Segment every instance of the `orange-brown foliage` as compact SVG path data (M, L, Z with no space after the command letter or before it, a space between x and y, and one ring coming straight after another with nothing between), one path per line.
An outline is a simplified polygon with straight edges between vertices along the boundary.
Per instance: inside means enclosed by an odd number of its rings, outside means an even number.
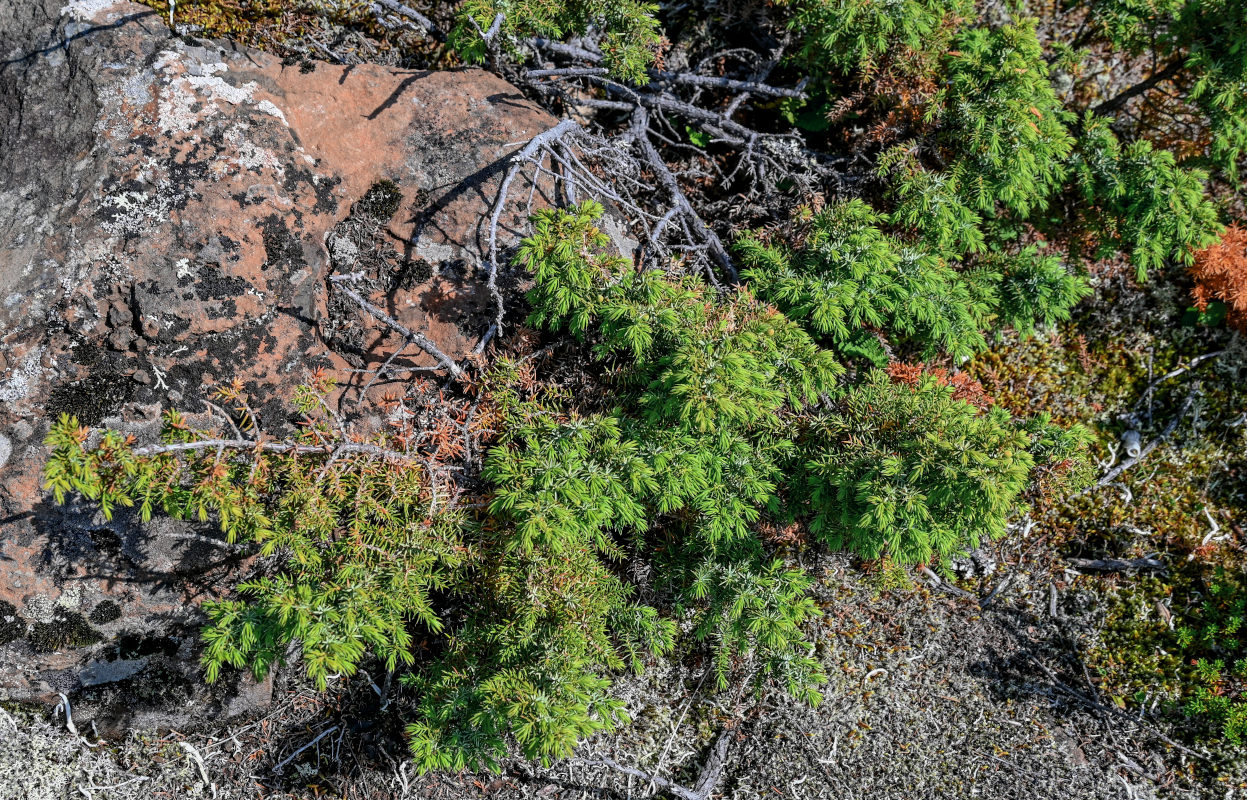
M1228 308L1227 323L1240 330L1247 331L1247 229L1233 223L1226 230L1220 241L1197 253L1191 272L1196 284L1192 293L1196 306L1203 312L1211 300L1219 300L1226 303Z
M985 409L993 403L992 399L988 396L982 384L966 373L949 374L946 368L938 367L928 367L921 363L913 364L906 364L899 362L893 362L887 366L887 374L895 382L912 387L917 386L923 374L932 376L940 386L953 386L953 399L964 401L980 409Z

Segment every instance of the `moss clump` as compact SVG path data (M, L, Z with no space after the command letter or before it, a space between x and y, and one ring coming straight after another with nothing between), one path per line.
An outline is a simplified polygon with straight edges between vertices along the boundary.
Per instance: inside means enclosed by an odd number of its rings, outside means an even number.
M368 36L374 49L369 52L375 56L377 51L386 52L396 47L404 53L434 50L433 46L414 33L399 30L391 31L380 24L369 3L358 0L336 3L307 2L298 0L176 0L173 19L179 28L183 26L203 38L228 38L249 46L281 53L289 47L306 47L306 37L322 34L328 25ZM170 0L140 0L158 12L161 20L169 22ZM298 50L292 50L288 56L289 67L301 60ZM183 40L192 45L196 42L188 35Z
M90 622L98 625L110 623L120 618L122 614L120 606L117 602L110 600L104 600L96 606L89 616Z
M368 217L380 222L386 222L394 216L402 202L402 193L394 181L387 179L382 179L374 183L361 200L356 203L353 209L353 215Z
M40 653L49 653L68 647L80 647L94 644L102 640L102 635L91 626L85 617L75 612L59 610L50 622L35 622L28 639L33 650Z
M47 407L48 418L56 419L65 414L75 417L84 425L91 426L96 425L130 399L134 384L111 369L104 369L92 373L84 379L58 385L51 390Z
M417 257L406 261L395 271L393 277L395 288L406 290L410 290L429 281L433 275L433 266L425 259Z
M140 705L155 705L159 707L170 708L184 705L192 696L195 682L179 669L175 661L167 657L154 656L141 674L129 680L125 686L126 693L130 702Z
M23 620L18 616L16 607L5 601L0 601L0 644L4 644L19 638L25 634L26 626Z

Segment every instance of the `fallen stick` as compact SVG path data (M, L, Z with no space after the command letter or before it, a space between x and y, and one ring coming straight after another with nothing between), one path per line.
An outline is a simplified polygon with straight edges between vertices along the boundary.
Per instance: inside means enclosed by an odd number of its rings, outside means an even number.
M933 586L956 596L968 599L978 599L975 595L952 584L945 582L928 567L924 566L918 570L932 582Z
M375 445L363 443L351 443L301 444L289 442L265 442L247 439L208 439L190 442L152 445L132 449L133 456L148 456L208 449L260 451L276 453L313 454L334 456L354 454L364 454L403 462L421 461L419 456L391 450Z
M1093 485L1078 493L1080 495L1096 488L1101 488L1111 483L1121 474L1137 464L1145 458L1174 432L1181 421L1186 415L1194 401L1198 384L1196 384L1189 393L1178 413L1171 420L1163 431L1146 445L1136 457L1128 459L1109 471Z
M1071 558L1067 560L1074 569L1084 572L1098 572L1109 573L1113 572L1146 571L1165 572L1166 568L1163 563L1156 559L1150 558L1140 558L1124 560L1116 559L1095 559Z
M318 735L312 740L302 747L295 751L289 756L274 766L272 770L274 774L280 775L285 767L289 763L300 754L315 745L322 739L338 730L339 726L335 725Z
M381 7L395 14L413 21L419 25L438 42L446 42L446 34L426 16L412 8L394 0L374 0L372 9L375 15Z

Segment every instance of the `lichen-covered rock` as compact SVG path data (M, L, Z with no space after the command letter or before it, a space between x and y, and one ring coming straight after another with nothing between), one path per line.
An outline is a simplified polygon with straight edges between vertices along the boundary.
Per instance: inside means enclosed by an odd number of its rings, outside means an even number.
M469 352L490 323L490 299L479 274L487 214L509 153L554 122L509 85L482 71L412 72L371 65L288 68L272 56L210 41L175 38L150 8L108 0L26 0L0 4L0 563L0 700L54 700L58 694L121 681L142 681L157 663L194 672L190 637L197 603L243 566L234 552L205 540L209 529L163 524L142 526L124 515L109 523L87 511L68 513L48 503L39 486L48 421L65 412L90 425L150 426L169 405L196 412L207 386L242 379L265 426L283 426L280 403L313 366L341 371L381 361L397 346L390 334L331 296L326 278L333 271L363 271L374 302L457 358ZM517 231L523 208L504 214L505 229ZM119 644L123 639L149 643L158 653ZM415 350L397 364L430 363Z

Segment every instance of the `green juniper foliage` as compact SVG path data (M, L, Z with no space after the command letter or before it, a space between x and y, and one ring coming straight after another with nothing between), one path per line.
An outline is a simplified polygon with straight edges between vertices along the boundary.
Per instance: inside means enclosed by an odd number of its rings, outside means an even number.
M990 215L999 206L1022 217L1045 206L1049 196L1059 188L1064 177L1064 161L1075 143L1062 121L1061 106L1048 79L1048 67L1032 21L996 28L967 28L958 35L945 61L944 83L931 106L941 125L940 142L953 154L954 163L960 166L957 183L966 204Z
M832 412L817 418L806 437L804 451L808 464L802 488L813 512L811 530L835 549L849 549L871 558L884 556L901 563L944 562L986 540L999 538L1033 467L1029 438L1000 408L982 412L964 401L952 399L953 387L941 386L928 375L914 388L892 382L883 372L873 371L863 383L852 388Z
M158 511L178 519L215 520L230 541L255 545L261 554L282 556L279 572L238 586L234 598L207 602L202 661L209 681L217 679L222 666L251 669L259 678L281 660L289 644L297 641L308 676L323 689L330 674L352 674L367 651L393 669L413 663L411 625L437 633L443 625L429 595L448 586L468 554L457 519L452 513L430 517L424 468L418 461L377 457L376 450L391 444L382 438L364 447L333 453L342 440L321 409L321 400L332 388L332 381L318 379L300 390L295 406L310 419L307 428L282 451L222 447L210 432L192 429L176 411L166 412L160 446L145 452L110 430L95 444L75 419L63 416L47 436L52 453L44 476L58 503L74 492L96 502L107 517L119 508L137 506L144 521Z
M534 309L529 319L530 324L555 330L565 329L581 337L589 327L593 314L601 300L599 288L609 278L623 271L627 261L606 251L611 238L595 224L602 211L600 204L587 203L569 211L540 210L532 218L532 234L523 241L517 254L517 263L533 275L535 285L527 297Z
M1138 140L1122 145L1105 120L1088 115L1076 150L1071 159L1072 178L1085 203L1094 207L1089 226L1100 238L1097 257L1107 257L1120 250L1129 253L1141 280L1171 259L1188 265L1193 262L1193 251L1213 243L1222 229L1215 206L1203 191L1207 175L1202 170L1181 168L1172 152L1156 148L1148 141Z
M986 346L977 322L990 311L971 294L970 288L945 260L919 246L907 244L879 229L885 218L858 199L828 207L814 217L800 249L766 243L754 235L742 237L737 249L746 268L741 275L761 297L775 303L788 315L845 352L863 354L881 366L888 358L872 331L881 331L896 341L911 343L927 358L942 352L964 359Z
M620 702L611 696L608 672L628 667L639 671L643 658L670 650L675 625L632 599L633 591L610 568L624 553L611 534L644 523L643 508L633 495L649 477L632 444L624 439L611 418L554 420L536 408L517 408L507 415L508 432L489 456L484 475L499 487L490 508L494 517L482 535L489 570L476 574L459 589L469 614L466 624L452 635L446 656L408 681L420 691L420 719L408 728L417 762L422 768L496 767L505 750L505 734L510 731L528 756L545 762L568 756L580 738L627 720Z
M778 679L790 694L812 705L820 704L822 696L817 687L826 681L821 666L808 650L792 645L799 640L801 626L819 613L809 590L815 581L802 570L787 568L781 560L774 560L768 564L732 563L701 563L688 576L687 596L692 600L706 603L709 607L699 615L696 637L716 642L715 674L719 689L727 687L733 653L755 648L762 652L760 677Z
M976 291L993 310L997 323L1007 326L1024 335L1032 334L1036 325L1050 325L1070 319L1071 308L1092 292L1086 280L1069 272L1059 256L1049 251L1041 252L1037 246L1029 246L1017 253L993 253L976 260L974 268L966 276L975 285Z
M659 520L666 520L670 563L674 585L698 615L697 636L714 643L721 684L727 681L725 667L734 653L752 651L761 664L759 678L780 680L811 701L819 697L813 687L824 678L805 655L800 626L814 608L798 598L809 584L767 560L752 527L765 507L775 504L782 466L793 450L780 418L820 399L841 372L839 364L786 317L742 291L720 301L696 280L671 278L654 271L638 271L603 250L606 242L594 224L602 207L589 202L572 211L552 210L537 213L532 236L522 245L518 259L535 273L530 322L556 330L568 325L581 333L596 327L592 350L617 368L620 409L592 420L568 420L493 452L486 474L506 489L498 494L498 510L513 516L520 531L577 530L606 549L607 531L634 528L634 539ZM586 463L601 472L530 479L530 469L574 467L587 452L579 444L564 454L567 438L583 428L610 432L610 449Z
M868 0L785 0L780 5L792 8L786 24L799 38L799 58L805 63L823 68L832 67L841 72L870 71L881 56L896 47L916 51L938 46L937 35L948 19L963 18L971 14L973 5L965 0L890 0L883 2Z
M512 388L518 364L503 359L489 379L505 433L488 455L482 475L495 487L486 517L474 531L480 557L453 588L459 605L468 611L460 624L450 631L444 655L403 679L418 692L417 716L407 729L417 765L422 769L497 768L510 734L529 758L546 762L568 756L579 739L628 721L621 702L611 695L609 673L625 668L639 671L645 658L670 651L675 630L673 621L635 600L633 588L618 577L612 566L626 554L616 534L646 525L643 506L634 496L653 480L648 467L612 417L568 417L558 410L566 398L524 398Z
M969 193L966 187L966 166L959 162L946 171L924 169L914 154L916 146L913 142L893 148L881 156L877 169L881 176L889 177L889 197L895 205L887 218L891 224L905 231L915 233L927 249L955 258L984 252L988 247L983 230L984 220L979 210L966 200Z

